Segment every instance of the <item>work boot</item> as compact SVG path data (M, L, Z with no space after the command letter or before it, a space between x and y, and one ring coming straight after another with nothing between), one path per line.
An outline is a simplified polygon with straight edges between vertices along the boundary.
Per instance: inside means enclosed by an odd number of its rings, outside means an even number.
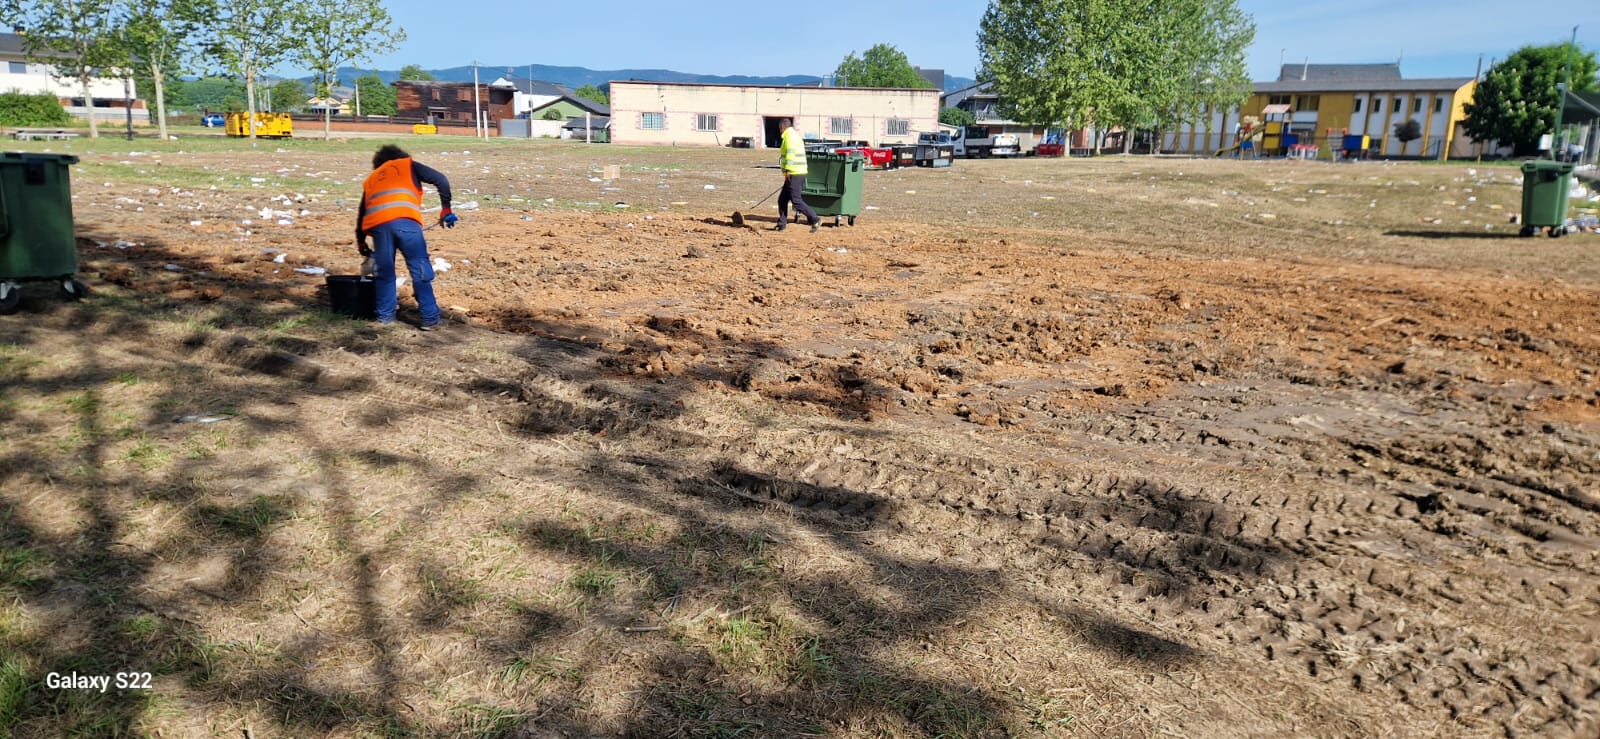
M786 224L780 223L771 230L780 232L786 230Z
M820 227L818 223L814 222L810 224L810 233L817 233Z

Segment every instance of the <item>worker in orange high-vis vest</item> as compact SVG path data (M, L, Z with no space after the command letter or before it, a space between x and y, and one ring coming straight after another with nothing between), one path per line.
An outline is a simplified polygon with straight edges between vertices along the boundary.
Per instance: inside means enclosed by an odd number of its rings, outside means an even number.
M422 225L422 183L436 187L442 206L438 225L452 229L459 219L451 210L451 192L448 180L441 172L416 162L396 145L384 145L373 157L374 170L365 180L357 224L357 243L360 254L373 257L378 323L394 324L397 310L396 252L404 257L420 312L420 330L431 331L440 326L441 314L431 286L435 275L428 252Z

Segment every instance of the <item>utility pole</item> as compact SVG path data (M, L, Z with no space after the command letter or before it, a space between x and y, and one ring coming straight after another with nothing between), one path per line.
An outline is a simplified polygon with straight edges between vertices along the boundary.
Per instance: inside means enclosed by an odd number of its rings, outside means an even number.
M474 59L473 66L474 76L473 80L474 86L473 94L474 110L475 137L482 137L484 124L479 96L479 86L478 63Z
M1578 26L1574 25L1572 35L1566 54L1563 82L1557 85L1559 94L1558 111L1555 121L1555 143L1552 149L1552 159L1560 159L1558 152L1565 151L1565 146L1562 142L1565 136L1565 128L1562 123L1566 98L1571 85L1570 78L1572 52L1575 48Z

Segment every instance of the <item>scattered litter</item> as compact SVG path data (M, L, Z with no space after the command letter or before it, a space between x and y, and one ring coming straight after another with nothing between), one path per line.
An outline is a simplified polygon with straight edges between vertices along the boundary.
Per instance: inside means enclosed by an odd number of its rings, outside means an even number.
M879 210L880 209L876 206L866 206L865 205L864 210L873 211Z
M716 189L714 185L708 184L704 186L705 191L706 190L714 190Z
M286 262L287 253L280 253L272 260L276 263L282 264Z
M293 225L294 221L291 219L286 218L282 218L277 221L277 225L284 226Z
M522 215L520 220L527 221L532 221L533 217L530 215Z
M913 195L917 194L917 190L908 190L904 192L909 195Z
M178 272L184 271L182 267L177 264L169 263L164 266L167 271Z
M619 201L614 203L614 207L620 209L624 209L630 207L627 203Z
M671 205L676 206L684 206L689 204L685 201L675 201L670 203Z
M189 222L189 225L197 227L202 225L203 222L200 220L193 220Z
M450 270L452 266L451 263L441 257L435 256L432 265L435 272L445 272Z
M452 206L454 210L461 211L478 210L480 207L478 201L469 201Z
M137 244L123 240L119 240L113 245L117 248L122 249L127 249L137 245Z
M322 267L312 266L306 266L302 267L299 267L294 270L296 272L309 275L321 275L326 274L326 269Z
M1055 200L1055 196L1042 196L1041 200L1042 199L1048 201Z

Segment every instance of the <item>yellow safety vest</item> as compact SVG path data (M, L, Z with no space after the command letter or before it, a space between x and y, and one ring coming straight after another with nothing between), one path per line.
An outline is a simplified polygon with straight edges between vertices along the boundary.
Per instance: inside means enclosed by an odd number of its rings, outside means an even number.
M780 162L784 173L792 175L807 175L807 161L804 140L799 131L791 126L782 133L780 148Z

